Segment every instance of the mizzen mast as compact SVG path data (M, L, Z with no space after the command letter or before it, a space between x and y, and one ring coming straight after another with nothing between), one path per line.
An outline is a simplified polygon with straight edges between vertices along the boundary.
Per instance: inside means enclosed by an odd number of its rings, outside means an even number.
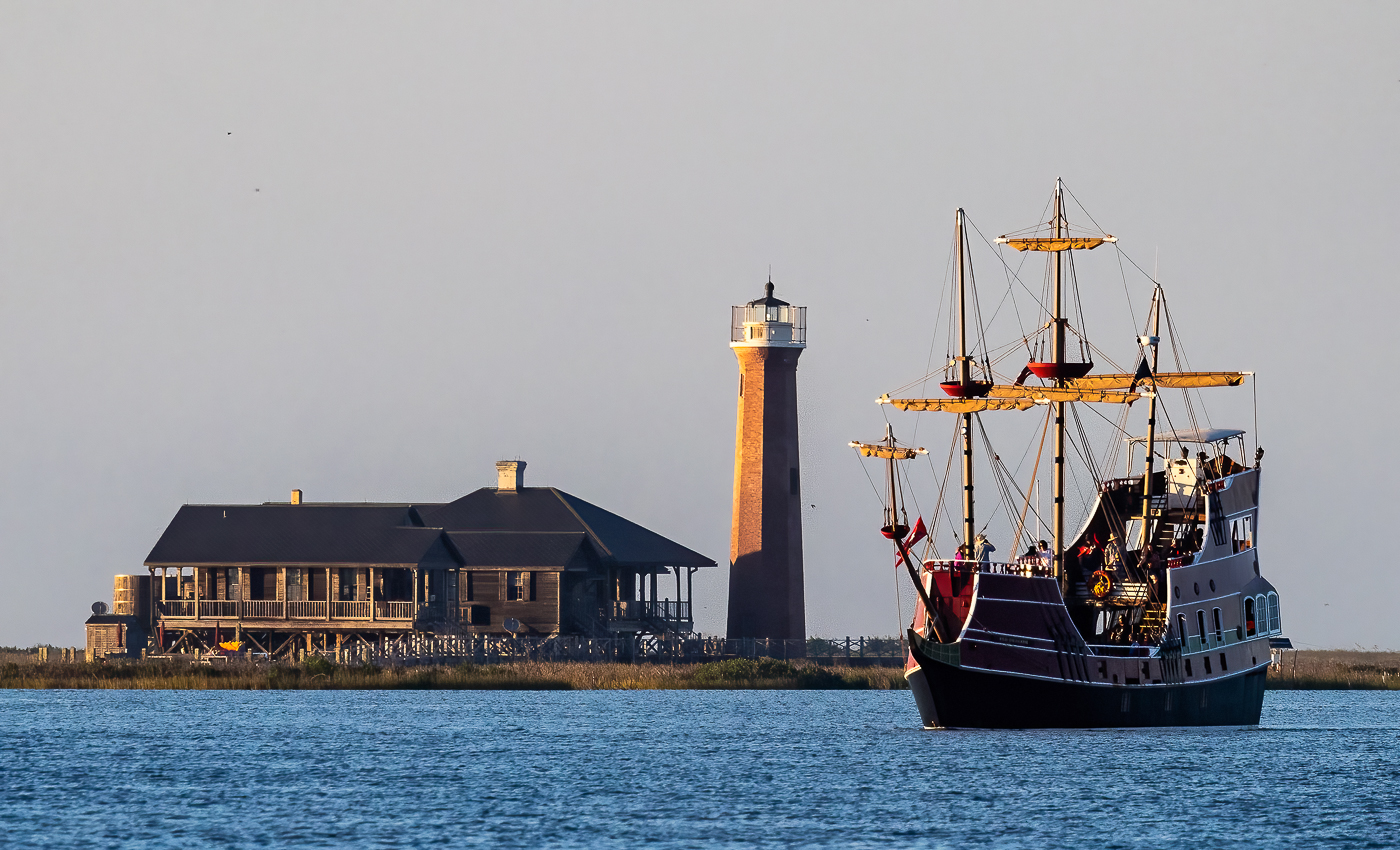
M1148 546L1148 527L1151 514L1152 492L1152 480L1154 465L1154 451L1157 404L1157 393L1154 391L1149 398L1145 446L1146 452L1143 486L1142 516L1138 549L1145 554ZM1161 291L1160 285L1156 285L1153 290L1151 327L1150 334L1141 338L1140 342L1145 346L1151 346L1150 372L1154 377L1158 370Z

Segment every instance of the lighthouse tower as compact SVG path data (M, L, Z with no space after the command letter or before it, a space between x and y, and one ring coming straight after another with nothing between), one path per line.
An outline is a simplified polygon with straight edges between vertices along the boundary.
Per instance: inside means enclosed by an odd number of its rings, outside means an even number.
M732 308L731 347L737 356L740 372L737 425L727 637L736 638L806 640L803 568L796 372L806 337L805 307L795 307L774 297L771 278L764 297ZM788 654L801 653L804 643L788 647Z

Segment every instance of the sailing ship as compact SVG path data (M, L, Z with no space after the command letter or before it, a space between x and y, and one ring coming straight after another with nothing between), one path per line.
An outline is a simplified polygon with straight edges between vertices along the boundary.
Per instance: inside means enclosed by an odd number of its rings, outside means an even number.
M883 532L918 595L908 635L906 674L924 726L931 728L1087 728L1258 724L1272 647L1283 645L1277 591L1261 574L1257 545L1262 448L1247 464L1244 430L1202 427L1195 417L1203 388L1240 386L1254 373L1181 371L1184 359L1160 283L1153 274L1148 318L1137 339L1136 370L1095 374L1094 357L1108 359L1085 334L1072 253L1116 244L1114 236L1069 226L1063 183L1057 179L1049 222L994 240L1003 247L1048 255L1046 282L1039 301L1044 324L990 356L972 278L966 216L960 208L955 219L951 353L942 369L939 398L879 398L897 410L955 414L955 431L942 484L948 485L954 456L960 459L962 523L946 530L959 544L953 558L940 557L936 547L944 499L940 494L930 530L919 516L911 529L905 504L909 462L929 455L925 449L899 444L889 425L881 443L851 442L862 455L885 460L886 486ZM981 420L983 413L1045 411L1030 485L1023 488L992 450ZM1009 518L1014 518L1015 559L994 560L978 520L973 477L979 436ZM1099 463L1078 411L1082 405L1118 406L1110 458L1127 445L1127 471L1121 478L1106 478L1109 460ZM1080 500L1081 523L1071 532L1066 475L1072 455L1085 466L1094 486ZM1046 436L1050 437L1049 475L1051 494L1047 541L1038 541L1029 521L1043 522L1038 495ZM1188 428L1161 431L1157 419L1173 419L1162 394L1181 389ZM1163 312L1178 370L1159 370ZM1141 399L1146 408L1145 436L1128 432L1130 406ZM1013 380L995 369L1024 348L1027 360ZM1142 467L1132 467L1137 448L1143 449ZM1067 303L1077 309L1077 326L1067 314Z

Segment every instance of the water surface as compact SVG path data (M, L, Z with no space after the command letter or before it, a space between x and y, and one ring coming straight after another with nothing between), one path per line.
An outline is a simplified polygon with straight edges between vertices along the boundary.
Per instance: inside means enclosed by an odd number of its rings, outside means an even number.
M1400 692L1269 692L1261 728L1246 730L936 732L921 730L908 692L250 692L0 691L0 845L7 847L189 848L194 847L838 847L1106 847L1275 848L1400 846Z

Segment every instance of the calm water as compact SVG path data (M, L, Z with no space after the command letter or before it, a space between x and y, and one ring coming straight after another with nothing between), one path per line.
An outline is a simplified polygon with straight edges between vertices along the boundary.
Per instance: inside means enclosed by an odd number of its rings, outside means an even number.
M0 847L518 847L755 846L1312 848L1400 846L1400 693L1269 693L1259 730L1116 732L931 732L918 729L910 694L837 692L329 693L0 691Z

